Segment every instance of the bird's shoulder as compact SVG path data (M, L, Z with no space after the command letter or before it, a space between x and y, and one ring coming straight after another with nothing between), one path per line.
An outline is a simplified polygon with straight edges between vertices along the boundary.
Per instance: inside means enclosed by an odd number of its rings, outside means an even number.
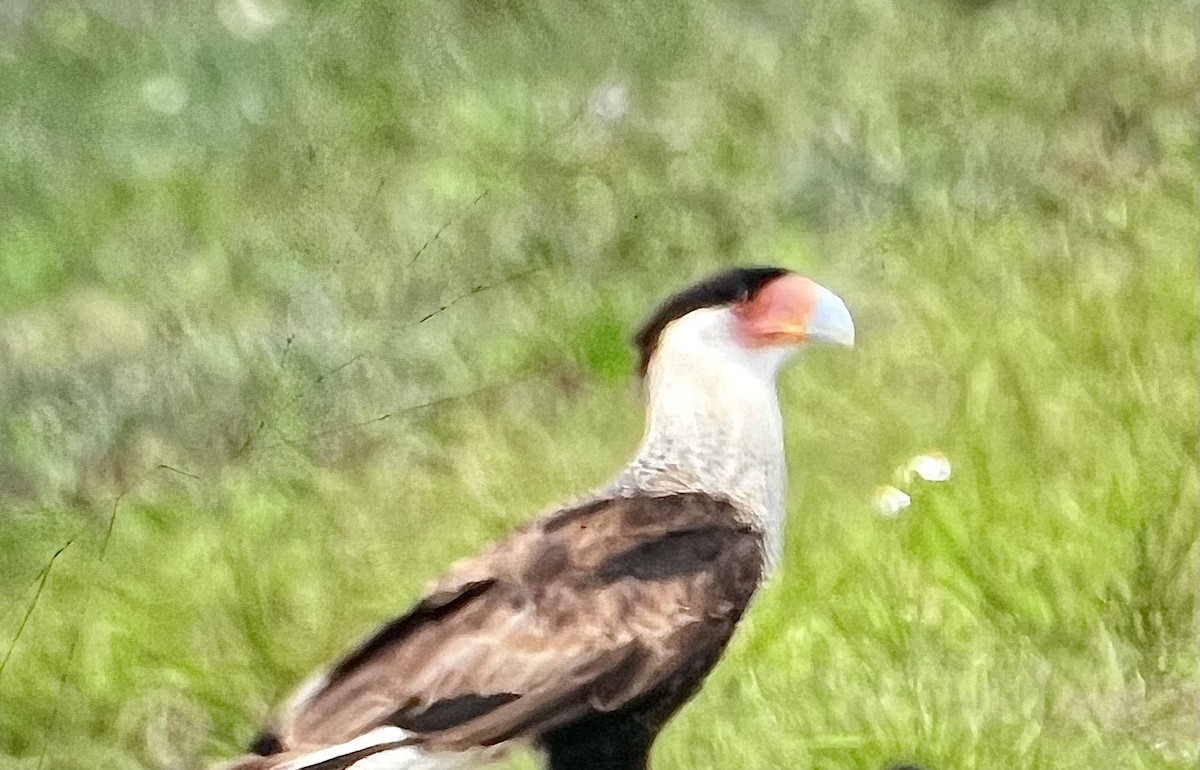
M650 576L654 571L650 562L659 561L659 571L684 568L688 555L699 558L739 540L750 544L762 535L757 520L729 501L703 493L679 493L671 494L636 494L600 497L569 505L528 523L487 547L482 553L457 561L437 580L428 586L425 602L435 604L483 582L532 588L555 579L576 583L615 578L623 567L633 570L632 575Z

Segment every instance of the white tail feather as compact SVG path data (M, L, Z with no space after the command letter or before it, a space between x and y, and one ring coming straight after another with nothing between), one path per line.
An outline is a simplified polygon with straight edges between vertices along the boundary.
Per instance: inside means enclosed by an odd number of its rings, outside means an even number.
M353 770L456 770L478 761L481 757L475 752L430 752L416 746L402 746L383 750L366 756L349 766ZM384 746L405 740L409 736L404 730L391 726L384 726L370 731L349 741L310 752L280 765L276 770L308 770L322 764L377 746Z

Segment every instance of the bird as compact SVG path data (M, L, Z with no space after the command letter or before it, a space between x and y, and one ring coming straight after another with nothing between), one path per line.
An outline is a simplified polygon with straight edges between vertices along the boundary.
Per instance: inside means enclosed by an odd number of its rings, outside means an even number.
M717 663L759 586L779 569L783 551L787 474L776 375L796 352L813 343L854 346L855 327L845 303L828 289L783 267L728 268L675 293L651 313L634 338L646 411L644 435L632 458L610 481L557 510L525 524L474 556L454 563L411 608L301 686L250 744L249 753L223 766L232 770L450 770L487 764L522 746L541 752L545 770L646 770L651 746L669 719L693 696Z

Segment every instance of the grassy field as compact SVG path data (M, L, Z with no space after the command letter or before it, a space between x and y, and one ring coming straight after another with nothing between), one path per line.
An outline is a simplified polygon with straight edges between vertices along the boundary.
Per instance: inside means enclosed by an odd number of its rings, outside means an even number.
M856 316L860 345L852 351L812 351L781 382L792 485L786 568L763 592L718 671L657 744L656 768L875 768L906 759L936 770L1003 768L1195 768L1197 747L1198 424L1196 4L1179 0L808 0L568 3L528 0L376 2L88 0L0 5L0 768L193 768L239 751L269 709L307 674L408 603L442 567L536 513L610 476L639 439L641 411L628 340L643 314L666 293L723 264L785 264L838 291ZM896 469L925 451L945 452L955 469L948 483L904 482ZM871 501L881 484L905 487L913 505L896 518L878 515Z

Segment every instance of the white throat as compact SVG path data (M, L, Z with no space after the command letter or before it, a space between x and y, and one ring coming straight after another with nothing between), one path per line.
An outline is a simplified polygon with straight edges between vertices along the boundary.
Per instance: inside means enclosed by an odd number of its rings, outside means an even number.
M644 438L634 457L611 484L608 491L619 494L695 491L726 498L755 517L764 531L768 569L778 565L782 554L785 517L786 477L782 423L775 386L776 373L793 350L778 347L747 349L734 336L732 312L725 308L699 309L673 322L662 335L646 379L647 423Z

